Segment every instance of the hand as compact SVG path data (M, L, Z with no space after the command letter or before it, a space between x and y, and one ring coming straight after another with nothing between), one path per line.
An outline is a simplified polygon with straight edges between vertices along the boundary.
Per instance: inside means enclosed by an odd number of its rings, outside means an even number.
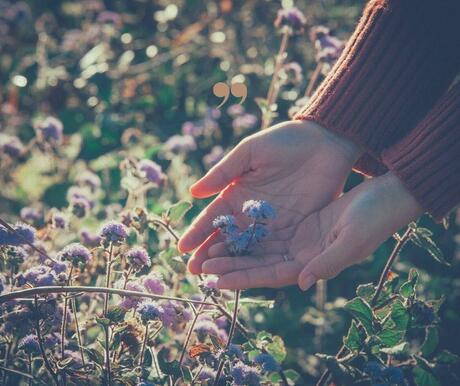
M359 149L351 142L332 133L314 123L306 121L294 121L280 124L251 136L244 140L200 180L191 187L191 193L198 198L204 198L220 193L217 197L198 217L179 241L179 249L184 252L190 251L200 246L189 262L189 270L194 274L202 273L201 266L206 257L208 248L219 241L219 237L212 228L212 220L220 214L233 214L243 227L247 219L241 214L242 202L251 199L260 199L268 201L274 206L278 214L277 219L272 222L272 238L277 239L288 240L294 236L298 224L306 217L338 197L351 168L360 155Z
M372 253L379 245L396 231L416 218L422 213L422 209L396 176L390 172L385 175L362 183L332 203L304 218L295 228L293 237L284 240L274 239L263 242L251 256L237 257L226 257L225 247L223 243L216 244L209 249L209 259L203 265L203 273L219 274L218 287L229 289L241 289L257 287L279 287L296 283L305 291L319 279L329 279L335 276L348 266L359 262ZM284 261L282 255L290 256L292 260Z

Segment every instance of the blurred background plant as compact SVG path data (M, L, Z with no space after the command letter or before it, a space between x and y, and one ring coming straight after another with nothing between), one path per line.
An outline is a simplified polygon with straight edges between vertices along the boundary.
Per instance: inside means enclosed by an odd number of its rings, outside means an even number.
M0 216L14 224L18 218L37 229L34 247L2 246L3 289L67 283L103 286L106 269L114 267L113 276L122 281L115 287L138 291L149 287L142 278L151 271L164 276L151 282L154 294L166 290L169 295L193 296L197 281L185 274L186 256L179 257L174 247L174 228L181 230L207 203L198 201L190 210L188 187L242 138L274 122L289 119L305 103L338 57L361 12L363 1L345 0L278 1L98 1L0 1ZM354 297L358 283L376 282L395 241L390 239L362 264L343 272L338 278L305 295L295 288L245 291L241 305L241 316L247 329L262 332L245 346L254 359L269 349L277 361L297 372L287 373L301 385L315 384L323 369L323 363L335 363L328 356L322 363L316 352L335 354L348 330L350 319L345 300ZM104 341L99 342L97 332L110 330L119 350L129 352L129 342L135 342L139 362L165 372L169 351L157 357L149 343L160 328L159 312L147 303L138 310L141 324L126 323L120 331L120 314L100 315L100 320L74 317L76 311L95 316L94 295L65 298L66 311L55 316L60 326L71 322L76 335L69 353L58 351L67 370L79 373L77 364L88 359L104 368ZM453 215L441 227L425 216L419 223L433 232L433 238L450 264L450 268L433 262L428 251L408 244L393 267L404 278L412 266L417 267L418 292L421 299L445 299L435 323L439 348L432 355L448 350L458 354L458 338L460 285L457 240L458 226ZM24 331L8 331L4 318L2 322L2 367L9 367L10 349L22 350L18 366L23 373L31 373L40 366L36 336L31 337ZM249 94L243 106L233 97L220 109L214 108L221 102L211 93L215 82L245 83ZM113 263L109 257L116 239L101 240L100 226L114 219L129 229ZM206 314L195 321L196 339L203 344L210 329L220 335ZM82 330L95 347L90 352L77 353ZM57 301L51 297L20 309L26 314ZM54 266L41 252L50 251L52 260L59 251L69 266ZM243 375L243 385L253 373L242 364L232 370L234 378ZM203 362L201 372L204 383L212 379L211 363ZM81 242L88 250L71 249L71 255L61 250L73 242ZM14 385L22 377L3 371L2 378ZM15 315L18 304L7 304L1 314ZM449 370L445 382L458 383L458 372ZM245 296L269 298L269 302L244 301ZM361 181L361 176L351 175L346 189ZM109 229L112 237L120 237L125 228ZM61 344L62 331L47 334ZM142 250L126 251L132 246L146 246L147 258ZM160 344L168 345L168 334L159 334ZM277 381L278 371L261 371L273 375L272 383ZM379 363L374 369L379 374L386 369ZM174 330L186 334L184 324ZM180 313L194 312L188 305ZM423 338L412 336L411 344ZM260 359L259 370L268 361ZM136 383L140 374L131 374ZM375 383L389 380L376 377ZM125 364L134 371L135 363Z

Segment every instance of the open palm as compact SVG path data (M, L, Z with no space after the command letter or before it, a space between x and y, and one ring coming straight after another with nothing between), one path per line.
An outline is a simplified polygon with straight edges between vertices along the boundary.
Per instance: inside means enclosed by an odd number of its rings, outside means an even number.
M208 254L209 258L203 265L203 272L221 275L218 284L220 288L241 289L259 287L279 287L293 284L298 282L302 289L307 289L319 279L330 279L347 267L362 260L369 255L386 239L421 213L421 209L414 199L402 185L398 178L389 173L387 175L364 182L325 207L306 216L298 223L287 227L281 232L274 232L271 237L260 244L251 256L229 257L223 242L211 246ZM292 257L287 261L283 260L283 255Z
M191 188L192 194L199 199L218 194L214 201L201 213L180 240L179 247L182 251L190 251L198 247L189 263L189 268L192 273L202 273L202 264L208 257L208 248L222 241L212 228L212 220L220 214L232 214L243 227L247 220L241 213L242 203L250 199L259 199L269 201L277 211L278 217L270 224L271 232L271 240L289 240L294 236L299 224L308 216L337 198L341 191L353 164L359 155L356 147L347 140L340 138L312 122L287 122L249 137L243 141Z

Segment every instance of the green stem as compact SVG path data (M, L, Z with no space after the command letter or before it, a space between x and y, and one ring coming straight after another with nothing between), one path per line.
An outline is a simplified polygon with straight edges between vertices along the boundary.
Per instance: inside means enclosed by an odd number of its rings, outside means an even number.
M68 293L64 293L64 305L62 321L61 326L61 359L64 360L65 358L65 336L67 320L68 297ZM67 286L69 286L73 272L73 267L72 265L69 272L69 276L67 282Z
M233 316L232 321L230 328L227 342L225 348L227 351L231 343L235 330L238 311L240 294L241 292L240 290L236 290L235 293L235 299ZM216 386L218 385L225 361L225 360L224 356L220 361L216 374L216 376L213 385Z
M113 243L110 243L107 262L106 269L106 288L110 288L110 283L111 269L112 261L113 247ZM104 299L104 305L103 312L104 316L106 316L108 309L109 293L106 293Z
M188 331L183 346L179 361L179 365L182 366L183 361L185 357L186 350L196 323L199 316L203 308L203 304L201 304L196 312ZM206 297L205 296L204 301L206 301Z
M107 386L111 386L112 384L111 375L110 354L110 341L109 330L109 326L105 325L104 324L105 344L105 364L106 378Z

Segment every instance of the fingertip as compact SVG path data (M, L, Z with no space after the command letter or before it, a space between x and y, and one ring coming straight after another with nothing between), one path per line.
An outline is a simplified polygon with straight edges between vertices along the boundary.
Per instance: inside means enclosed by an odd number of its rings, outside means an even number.
M194 275L198 275L202 273L203 273L200 266L196 260L192 258L192 259L189 260L187 267L189 272Z
M299 278L298 283L298 284L300 288L302 291L306 291L313 286L316 282L317 281L314 275L310 273L307 273L303 274L303 272Z

